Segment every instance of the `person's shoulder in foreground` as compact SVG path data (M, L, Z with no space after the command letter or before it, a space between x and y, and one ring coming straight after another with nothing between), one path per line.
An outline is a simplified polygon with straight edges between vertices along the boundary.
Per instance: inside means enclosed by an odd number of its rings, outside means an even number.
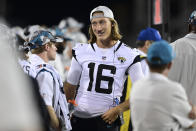
M191 42L192 41L196 40L196 10L194 10L190 15L187 22L188 26L187 25L188 29L188 34L183 37L178 39L175 41L170 44L175 47L176 46L186 46L187 43L189 45Z

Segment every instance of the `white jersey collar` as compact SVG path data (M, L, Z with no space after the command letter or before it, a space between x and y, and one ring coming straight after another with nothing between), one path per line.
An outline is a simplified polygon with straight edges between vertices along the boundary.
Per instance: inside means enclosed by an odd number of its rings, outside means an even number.
M164 80L165 81L166 80L167 82L168 78L167 77L159 73L156 73L152 72L154 73L151 72L149 76L151 78L157 80Z
M118 40L115 45L109 48L104 48L107 49L113 49L115 46L115 50L116 50L121 42ZM93 43L92 46L92 48L96 50L97 49L95 48L100 49L100 47L98 47L96 43ZM102 48L101 47L101 49L102 49Z
M29 59L30 59L30 61L33 65L37 66L35 65L48 64L45 62L44 61L42 58L35 54L32 54Z

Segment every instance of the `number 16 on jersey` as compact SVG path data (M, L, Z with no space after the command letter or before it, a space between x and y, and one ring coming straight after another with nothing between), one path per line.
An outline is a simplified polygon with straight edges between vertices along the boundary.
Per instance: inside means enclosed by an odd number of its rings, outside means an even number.
M89 91L93 90L92 89L93 82L97 82L95 84L95 91L99 93L111 94L112 92L112 87L114 80L114 78L110 76L106 76L102 75L103 70L110 70L110 73L114 75L116 72L116 67L112 65L99 64L98 67L98 68L97 72L95 70L95 63L90 63L88 64L89 72L89 76L90 80L89 85L87 90ZM101 88L101 81L107 81L108 83L108 88ZM96 76L96 80L94 80L94 73L98 73L97 74Z

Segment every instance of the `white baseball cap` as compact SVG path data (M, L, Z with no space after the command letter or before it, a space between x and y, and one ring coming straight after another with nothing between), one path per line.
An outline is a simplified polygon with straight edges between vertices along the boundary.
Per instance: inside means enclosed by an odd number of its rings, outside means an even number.
M114 19L114 16L112 10L105 6L99 6L95 8L91 11L90 16L90 21L94 18L100 17L105 17ZM99 11L103 12L103 16L96 16L94 17L93 14L94 13L96 12Z

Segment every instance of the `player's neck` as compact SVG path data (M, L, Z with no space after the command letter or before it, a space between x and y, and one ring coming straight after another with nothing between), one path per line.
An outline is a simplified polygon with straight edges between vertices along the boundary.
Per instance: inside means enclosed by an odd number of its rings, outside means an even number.
M97 40L96 43L99 48L109 48L115 45L117 42L116 40L110 40L112 39L108 40Z
M139 47L138 49L144 53L147 54L147 49L141 48Z
M45 52L41 52L43 53L37 54L44 62L48 63L49 60L46 53Z

